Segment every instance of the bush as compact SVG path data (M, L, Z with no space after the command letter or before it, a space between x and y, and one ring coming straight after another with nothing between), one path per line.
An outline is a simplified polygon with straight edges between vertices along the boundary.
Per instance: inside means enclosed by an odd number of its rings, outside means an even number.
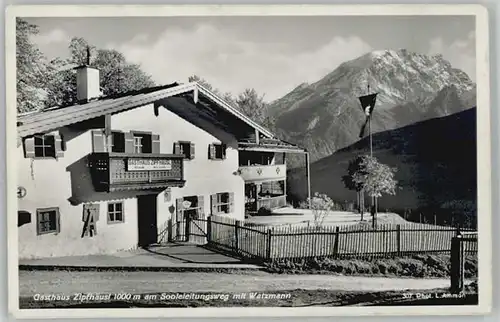
M262 207L258 210L257 214L260 216L268 216L272 214L272 213L271 209L270 209L266 207Z
M322 258L303 259L298 261L288 260L275 260L264 264L267 270L274 273L329 273L351 275L368 275L414 277L422 278L425 277L447 277L450 273L450 255L415 255L400 258L358 259L335 259L322 257ZM477 275L477 257L473 256L467 256L465 263L465 278L471 278Z

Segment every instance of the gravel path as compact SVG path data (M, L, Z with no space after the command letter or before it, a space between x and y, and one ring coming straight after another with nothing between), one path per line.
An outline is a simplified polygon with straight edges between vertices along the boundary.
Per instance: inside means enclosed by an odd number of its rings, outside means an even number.
M20 271L20 284L19 288L20 296L32 296L36 294L52 294L71 295L78 292L115 293L123 292L134 293L175 292L237 292L260 291L274 291L298 289L306 289L313 290L322 289L352 291L378 291L416 289L431 289L449 286L449 279L420 279L348 276L316 275L279 275L262 272L251 272L235 274L215 273L177 272L76 272Z

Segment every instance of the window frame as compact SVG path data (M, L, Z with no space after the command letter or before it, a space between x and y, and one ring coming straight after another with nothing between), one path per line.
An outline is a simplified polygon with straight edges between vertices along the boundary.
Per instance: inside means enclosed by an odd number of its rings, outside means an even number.
M56 136L53 134L39 134L33 136L33 144L34 158L39 159L52 159L56 157L56 142L55 144ZM45 149L46 149L51 147L53 155L48 155L45 153ZM45 144L47 138L48 138L51 137L52 139L52 146ZM39 148L41 147L43 151L43 155L37 155L36 152L37 151L37 147ZM37 139L41 139L42 141L42 145L37 145Z
M124 202L122 201L111 201L107 203L107 211L106 209L107 215L107 223L110 224L117 224L124 223L125 221ZM121 213L121 220L117 220L116 218L116 214L118 214ZM117 204L121 205L121 210L119 211L116 210L116 205L119 205ZM113 211L110 212L109 206L113 206ZM113 219L112 220L111 215L113 215Z
M203 214L204 206L200 201L200 196L196 195L197 196L186 196L182 197L183 202L184 201L189 200L189 198L195 198L196 202L196 206L192 206L187 208L182 208L183 218L185 218L185 215L186 211L193 211L193 209L196 213L196 219L197 219Z
M216 202L216 206L217 214L225 213L226 214L230 213L230 203L231 205L230 198L230 193L228 192L223 192L221 193L216 193L216 197L217 201ZM227 198L225 202L222 200L224 196ZM223 210L223 208L224 207L227 209Z
M36 211L36 218L37 222L36 223L37 235L56 234L60 233L60 214L59 207L50 207L48 208L38 208ZM41 230L42 228L40 217L43 213L47 213L48 212L54 212L55 216L55 228L54 230L44 231Z
M177 141L177 142L179 145L179 153L183 155L184 156L184 160L191 160L191 146L192 142L190 141ZM187 147L187 153L184 153L184 148Z
M134 153L137 154L142 154L143 148L143 136L135 135L135 133L134 132L133 138L134 142L133 143L134 149ZM137 144L138 143L140 144Z
M215 161L222 161L226 159L227 157L226 151L228 146L223 143L211 143L209 146L209 150L211 149L211 145L213 148L213 156L210 154L212 154L210 151L209 153L209 159Z

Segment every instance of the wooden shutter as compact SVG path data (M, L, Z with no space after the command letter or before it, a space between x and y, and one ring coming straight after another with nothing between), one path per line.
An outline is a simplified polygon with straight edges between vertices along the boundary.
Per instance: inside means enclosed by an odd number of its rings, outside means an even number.
M190 159L194 159L195 157L195 145L194 143L190 143Z
M209 197L211 198L211 213L212 215L216 215L217 213L217 194L213 194Z
M176 201L176 214L177 220L175 221L180 222L182 219L183 221L183 203L184 199L182 198L177 198Z
M125 146L125 153L134 153L134 136L132 132L126 132L125 134L124 132Z
M214 160L216 157L216 148L214 144L210 144L209 147L209 159Z
M180 144L179 142L175 142L174 144L173 151L174 154L180 154Z
M58 158L63 157L64 155L63 145L61 136L59 135L54 135L54 139L55 157Z
M204 196L200 195L199 197L198 195L198 218L199 218L203 219L204 217L205 211Z
M150 151L154 154L159 154L160 152L160 136L155 134L153 134L152 136L151 134L152 146L152 151Z
M27 137L24 141L25 157L28 158L33 158L35 157L34 138L32 137L28 138Z
M229 208L229 213L233 213L234 211L234 192L230 192L232 193L229 193L229 205L228 210Z
M105 140L104 131L102 130L92 130L92 138L93 152L106 152Z
M226 151L227 147L226 144L222 144L221 146L222 152L222 159L226 159Z

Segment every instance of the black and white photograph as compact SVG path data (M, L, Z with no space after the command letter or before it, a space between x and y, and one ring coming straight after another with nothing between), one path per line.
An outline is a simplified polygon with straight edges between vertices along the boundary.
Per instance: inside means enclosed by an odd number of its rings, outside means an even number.
M420 314L487 313L491 304L490 120L487 11L479 6L362 6L220 6L155 7L13 6L6 11L7 98L9 303L12 312L21 317L100 317Z

